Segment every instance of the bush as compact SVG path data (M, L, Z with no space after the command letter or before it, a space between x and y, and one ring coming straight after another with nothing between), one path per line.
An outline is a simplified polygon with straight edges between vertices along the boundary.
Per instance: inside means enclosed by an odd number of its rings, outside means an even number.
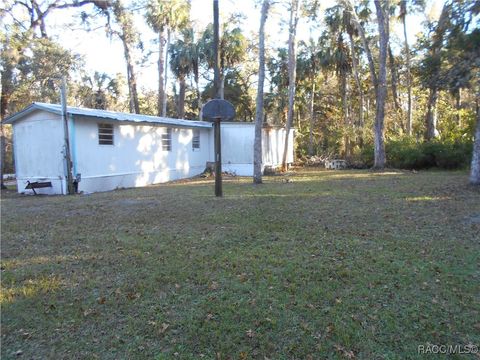
M436 167L444 169L452 169L465 168L469 166L471 160L472 150L472 143L469 141L434 141L423 143L417 143L412 139L407 138L400 140L393 140L386 143L387 166L395 168L406 169L422 169ZM374 160L374 156L373 145L365 145L359 156L362 163L369 167L373 166Z

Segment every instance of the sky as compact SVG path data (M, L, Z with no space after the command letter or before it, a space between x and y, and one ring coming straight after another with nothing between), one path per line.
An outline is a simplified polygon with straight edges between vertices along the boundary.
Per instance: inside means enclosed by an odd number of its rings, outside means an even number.
M122 43L117 39L107 37L103 28L90 32L86 32L79 26L72 26L67 30L54 30L64 28L65 23L72 22L73 11L70 16L66 16L66 12L58 11L48 18L48 22L51 28L51 35L55 36L62 45L84 56L87 70L93 73L95 71L104 72L112 76L118 73L126 74ZM246 17L242 25L245 35L249 37L258 31L260 17L259 0L219 0L220 16L220 22L225 21L233 13L243 12ZM287 27L289 14L286 5L277 4L272 7L266 25L267 47L286 46L288 35ZM140 88L155 90L157 87L158 76L157 71L157 54L152 54L144 67L137 67L137 75ZM191 18L199 29L203 29L208 23L212 22L213 12L212 0L191 0ZM135 24L140 32L146 48L156 49L153 41L156 37L147 25L140 11L134 18ZM414 44L415 36L421 30L421 23L426 17L422 15L407 17L410 44ZM308 23L304 20L299 22L297 34L299 40L306 40L315 33L311 29L315 24ZM443 1L439 0L430 0L427 7L426 16L435 18L439 14ZM401 24L397 22L394 26L394 32L400 39L403 35ZM323 0L321 11L335 4L335 0Z

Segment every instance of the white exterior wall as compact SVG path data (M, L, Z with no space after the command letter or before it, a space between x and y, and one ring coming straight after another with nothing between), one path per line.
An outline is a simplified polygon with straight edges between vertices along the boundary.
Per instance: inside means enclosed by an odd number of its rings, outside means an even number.
M253 176L253 152L254 130L254 124L248 123L231 123L223 122L221 125L222 171L238 175L239 176ZM213 137L213 130L212 132L212 139Z
M274 127L276 128L264 128L262 132L262 158L263 164L262 169L266 166L279 167L282 163L285 141L286 130L283 128ZM291 129L289 134L288 143L287 163L290 164L294 162L294 129Z
M20 193L33 193L31 189L26 190L27 181L33 182L37 181L44 182L52 182L52 188L40 188L34 190L39 194L59 194L66 193L66 183L64 178L65 170L65 164L63 152L64 141L63 128L60 116L48 112L40 111L35 111L13 124L13 135L14 157L17 181L17 188Z
M104 191L120 188L137 187L179 179L191 177L202 173L212 154L210 143L209 128L200 128L200 149L192 149L193 128L172 128L172 142L171 151L163 151L161 139L163 133L167 127L163 125L120 123L116 121L102 121L98 119L75 117L71 122L71 135L75 140L72 144L72 161L74 165L74 175L81 173L81 180L79 184L79 191L91 192ZM98 145L98 123L109 123L114 125L114 145Z
M227 123L221 123L222 159L222 170L226 172L233 173L239 176L253 176L253 157L254 131L255 127L254 123ZM283 155L285 136L285 129L281 128L264 128L262 131L262 172L265 166L277 167L281 165ZM292 129L289 135L289 150L287 158L287 163L293 163L294 159L294 151L293 146L294 130Z
M203 128L171 127L172 133L171 151L162 151L162 135L167 126L159 124L138 124L76 115L69 118L69 129L73 175L81 174L81 180L77 187L79 191L89 192L106 191L118 188L139 187L198 175L204 170L207 161L214 161L214 136L213 128ZM50 181L53 187L36 189L39 194L66 194L63 124L60 115L38 110L27 115L13 123L15 164L18 192L33 193L32 190L24 190L28 181ZM223 171L234 173L240 176L253 176L254 123L222 123L222 163ZM281 128L267 128L262 131L263 155L262 171L265 166L278 167L281 163L283 153L285 130ZM98 145L98 123L113 123L114 135L114 145ZM193 129L200 130L200 149L192 150ZM289 138L289 151L287 163L293 162L293 129Z

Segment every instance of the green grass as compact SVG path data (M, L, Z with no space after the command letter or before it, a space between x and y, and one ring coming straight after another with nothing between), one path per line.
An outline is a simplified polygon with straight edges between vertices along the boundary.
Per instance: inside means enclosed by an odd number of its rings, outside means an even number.
M214 198L212 180L197 180L143 188L68 197L21 196L7 192L2 198L2 295L2 358L167 359L320 359L325 358L390 359L418 359L417 346L427 344L480 345L480 192L468 186L466 172L413 172L324 171L304 168L286 177L267 177L265 185L253 186L248 178L224 181L224 198Z

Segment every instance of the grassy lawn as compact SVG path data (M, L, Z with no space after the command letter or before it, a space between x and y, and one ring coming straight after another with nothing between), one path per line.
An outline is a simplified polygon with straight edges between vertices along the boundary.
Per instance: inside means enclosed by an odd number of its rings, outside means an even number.
M7 192L1 200L2 358L167 359L321 359L325 358L390 359L426 358L416 353L419 344L480 345L480 192L468 186L466 172L413 172L324 171L303 168L286 177L267 177L265 185L253 186L248 179L235 179L224 182L224 199L214 198L212 180L202 180L79 196L22 196ZM455 355L463 359L473 355Z

